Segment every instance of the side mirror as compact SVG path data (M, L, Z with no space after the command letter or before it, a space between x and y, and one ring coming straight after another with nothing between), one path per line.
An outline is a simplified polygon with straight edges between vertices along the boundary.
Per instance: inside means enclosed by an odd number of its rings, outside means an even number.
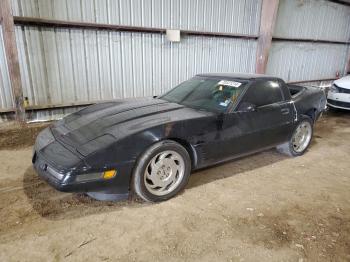
M254 104L247 102L243 102L239 105L238 110L240 112L252 112L257 111L257 106Z

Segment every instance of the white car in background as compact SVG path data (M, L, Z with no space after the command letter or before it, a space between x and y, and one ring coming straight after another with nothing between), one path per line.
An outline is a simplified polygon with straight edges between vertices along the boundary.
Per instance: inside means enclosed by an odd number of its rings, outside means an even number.
M343 109L350 110L350 75L348 75L344 77L334 81L328 93L327 98L327 104L330 108Z

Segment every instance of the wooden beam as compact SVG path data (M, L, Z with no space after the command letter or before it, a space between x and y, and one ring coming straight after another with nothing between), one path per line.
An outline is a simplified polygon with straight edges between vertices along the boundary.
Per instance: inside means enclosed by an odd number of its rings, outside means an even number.
M44 27L68 28L84 29L99 30L124 31L129 32L136 32L157 33L165 33L166 29L163 28L149 27L130 26L98 23L71 21L60 20L31 17L14 16L14 23L17 25L33 26Z
M46 19L30 17L26 17L14 16L14 23L17 25L31 26L44 27L69 28L73 28L93 30L100 30L119 31L130 32L153 33L157 33L161 34L166 33L166 28L149 27L131 26L111 24L93 23L87 22L67 21L50 19ZM215 37L237 38L250 39L256 39L259 37L256 35L250 35L230 33L218 32L199 31L193 30L180 30L181 34L202 36Z
M154 33L166 33L166 28L149 27L131 26L112 24L95 23L87 22L69 21L31 17L13 16L14 24L17 25L28 26L45 27L64 28L96 30L122 31L129 32ZM248 35L246 34L242 34L219 32L200 31L194 30L180 30L181 34L188 35L192 35L214 37L240 38L247 39L258 39L260 36L253 34ZM273 41L305 42L319 43L338 44L350 44L350 41L329 40L317 39L298 38L276 37L272 37Z
M348 41L329 40L316 39L298 38L293 38L277 37L273 37L272 40L274 41L278 41L295 42L312 43L316 43L333 44L341 44L346 45L350 44L350 42Z
M257 46L256 63L256 73L260 74L264 74L266 72L266 68L268 60L269 52L271 45L273 32L275 25L278 10L279 0L263 0L262 3L260 23L260 28Z
M16 41L14 28L14 22L13 17L11 11L10 0L0 0L0 12L4 43L7 64L10 78L11 86L13 97L15 107L16 119L21 122L25 122L25 111L23 97L23 93L21 83L20 71Z

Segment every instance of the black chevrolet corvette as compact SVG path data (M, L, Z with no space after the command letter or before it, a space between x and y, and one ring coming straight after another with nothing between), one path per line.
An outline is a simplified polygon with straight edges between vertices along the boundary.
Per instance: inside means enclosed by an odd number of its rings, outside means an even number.
M279 78L260 75L226 74L202 74L194 77L156 98L118 100L92 105L68 116L42 131L38 136L34 148L33 165L40 176L58 190L68 192L85 192L96 199L109 200L125 198L132 192L147 201L159 201L166 200L174 196L185 187L192 170L208 166L237 157L274 147L280 151L292 156L298 156L305 152L311 141L314 123L324 109L326 101L323 92L316 88L287 85Z

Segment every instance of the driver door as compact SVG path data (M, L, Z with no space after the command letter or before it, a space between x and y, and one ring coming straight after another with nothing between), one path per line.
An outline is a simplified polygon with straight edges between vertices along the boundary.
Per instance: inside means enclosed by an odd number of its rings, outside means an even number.
M243 155L252 152L271 147L284 142L286 140L293 121L293 110L291 105L285 101L278 82L264 80L254 82L247 90L236 109L224 116L220 138L221 150L219 157L222 158Z

